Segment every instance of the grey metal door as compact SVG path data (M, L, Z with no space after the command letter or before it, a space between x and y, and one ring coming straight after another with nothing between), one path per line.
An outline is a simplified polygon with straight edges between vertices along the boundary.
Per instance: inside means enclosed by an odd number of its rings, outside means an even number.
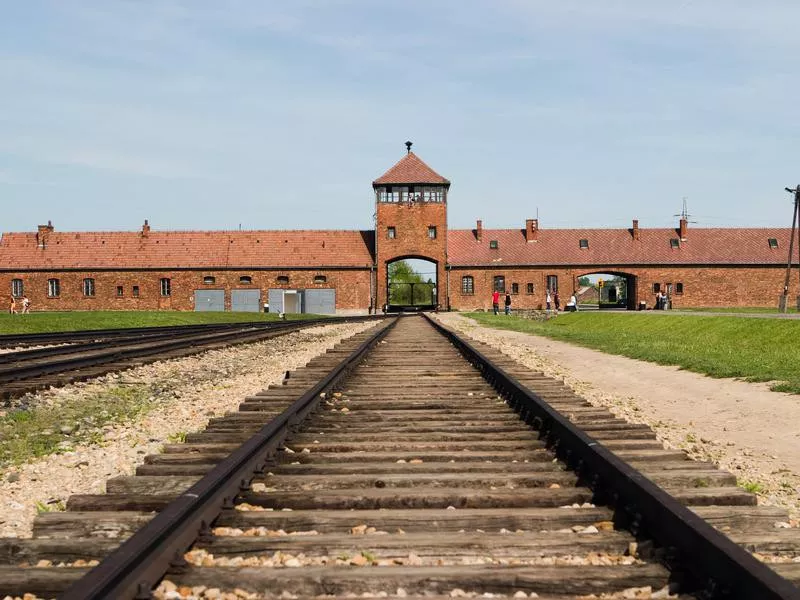
M231 310L235 312L261 312L261 299L260 290L256 289L235 289L231 291Z
M224 311L225 306L225 294L224 290L195 290L195 311Z
M268 293L269 313L278 313L283 312L283 289L269 289Z
M335 289L307 289L305 292L305 305L304 312L318 314L335 314Z

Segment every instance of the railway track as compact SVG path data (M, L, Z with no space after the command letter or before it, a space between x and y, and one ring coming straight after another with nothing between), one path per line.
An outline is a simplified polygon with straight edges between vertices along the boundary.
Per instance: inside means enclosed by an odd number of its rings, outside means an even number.
M30 337L42 343L46 339L53 343L64 343L64 339L72 342L68 344L0 354L0 398L18 397L35 390L85 379L159 360L184 356L229 345L259 341L316 325L364 319L366 317L346 317L335 319L319 319L299 321L169 327L163 328L143 328L132 330L98 330L90 336L85 332L71 332L67 335L53 334L53 338L45 338L38 334Z
M343 342L278 385L244 400L239 411L211 421L206 430L145 459L134 476L109 479L106 495L72 496L65 512L38 515L32 540L0 540L0 594L65 598L151 598L182 598L359 597L363 595L446 597L490 594L560 599L581 597L632 598L798 598L800 540L797 529L775 528L788 517L781 509L757 506L755 496L735 486L734 476L662 446L648 428L625 422L581 399L560 383L529 370L487 346L441 335L423 316L388 320ZM86 562L106 559L90 572ZM757 552L766 565L747 552Z

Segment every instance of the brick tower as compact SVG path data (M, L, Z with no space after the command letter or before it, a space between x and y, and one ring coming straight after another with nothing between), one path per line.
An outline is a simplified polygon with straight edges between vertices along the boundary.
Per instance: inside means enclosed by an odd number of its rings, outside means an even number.
M379 310L388 301L388 268L390 263L403 259L422 259L434 262L436 266L436 301L443 309L449 305L445 268L447 261L447 198L450 182L433 170L411 151L412 142L406 142L407 154L384 174L373 182L376 204L375 254L376 258L376 306Z

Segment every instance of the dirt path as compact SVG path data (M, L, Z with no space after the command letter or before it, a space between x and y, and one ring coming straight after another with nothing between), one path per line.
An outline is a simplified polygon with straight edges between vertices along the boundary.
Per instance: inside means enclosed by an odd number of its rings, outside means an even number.
M768 391L768 384L747 382L731 379L716 379L666 366L621 357L537 336L482 327L470 319L454 313L439 313L442 322L499 349L530 367L565 381L574 390L595 404L609 407L614 413L629 420L649 424L668 447L686 449L692 457L711 460L736 475L741 485L752 484L764 503L785 506L796 520L800 515L800 396Z

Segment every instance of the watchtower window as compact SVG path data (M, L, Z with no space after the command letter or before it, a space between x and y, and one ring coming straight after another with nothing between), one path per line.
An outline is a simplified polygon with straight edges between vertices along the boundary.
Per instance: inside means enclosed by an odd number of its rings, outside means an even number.
M436 226L429 226L428 229L428 235L429 239L436 239L437 235L437 230Z
M778 247L778 242L776 238L769 238L768 241L769 247L772 249L777 249Z
M580 239L579 241L579 245L580 249L587 249L589 248L589 244L588 239Z
M391 226L387 227L387 238L390 239L395 239L396 237L396 229L394 226Z
M671 238L670 241L670 247L674 249L680 247L680 240L677 238Z
M497 240L490 240L489 245L490 249L497 249L499 248L499 244Z

